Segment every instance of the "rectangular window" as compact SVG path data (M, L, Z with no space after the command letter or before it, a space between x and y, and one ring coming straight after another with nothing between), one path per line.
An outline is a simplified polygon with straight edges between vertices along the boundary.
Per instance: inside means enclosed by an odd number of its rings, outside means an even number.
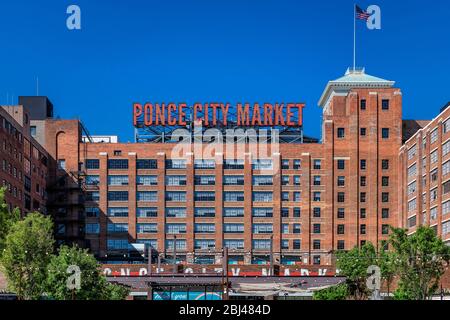
M195 223L194 226L194 232L197 233L215 233L215 226L214 224L204 223Z
M167 191L165 194L165 199L166 201L179 202L186 202L186 192L182 191Z
M389 177L385 176L383 176L382 179L382 187L388 187L389 185Z
M408 196L409 196L413 194L417 191L417 183L418 182L414 181L408 185L407 192Z
M60 159L57 161L58 169L63 170L67 169L66 168L66 160L64 159Z
M344 170L345 168L345 160L339 159L341 160L337 160L337 169L340 170Z
M321 170L321 160L319 159L315 159L313 162L313 169L316 170Z
M296 170L300 170L301 168L301 160L299 159L295 159L293 165L293 169Z
M166 217L171 218L185 218L186 216L186 208L182 207L177 208L175 207L167 207L165 211Z
M435 169L432 171L431 170L430 177L431 182L436 182L438 179L438 170L437 168Z
M345 202L345 193L341 192L340 191L337 195L337 202L339 203L341 203Z
M195 217L215 217L215 208L203 207L197 207L194 209L194 213Z
M109 159L108 162L108 169L124 170L128 169L128 159Z
M85 179L85 182L87 186L96 186L100 184L100 177L97 175L87 175Z
M418 165L414 164L408 168L408 177L415 177L417 174L417 166Z
M215 169L215 160L211 159L210 160L204 159L200 160L194 160L194 168L197 169Z
M244 192L234 192L228 191L223 193L223 198L225 202L243 202L244 200Z
M313 201L316 202L320 202L321 200L321 192L313 192Z
M240 159L225 159L223 167L224 169L233 170L240 170L244 169L244 160Z
M360 102L360 109L362 110L366 110L366 101L365 99L361 99Z
M442 235L444 236L450 233L450 221L449 221L442 223Z
M124 175L108 175L108 185L111 186L120 186L127 185L129 184L129 180L128 176Z
M205 185L210 186L215 185L215 176L209 176L199 175L201 176L196 175L194 178L194 184L197 185Z
M100 211L101 210L97 207L86 207L85 212L87 218L95 218L99 217Z
M447 142L443 144L442 149L442 157L444 157L448 154L450 153L450 140L448 141Z
M449 174L450 172L450 160L446 162L442 165L442 175L445 176Z
M225 239L224 242L224 246L230 249L235 249L240 250L244 249L244 240L236 239Z
M301 208L294 208L293 212L293 216L294 218L298 218L301 217Z
M128 240L124 239L115 239L117 240L108 239L107 242L107 249L110 250L126 250L129 248L129 244Z
M252 169L255 170L272 170L273 168L273 161L270 159L253 159L252 162Z
M108 201L128 201L128 191L109 191L107 195L108 195Z
M360 186L362 187L366 187L367 183L367 179L366 176L361 176L360 179Z
M442 192L444 195L450 192L450 180L446 182L442 185Z
M281 167L284 171L285 170L289 169L289 159L283 159L281 163Z
M430 164L432 165L436 163L437 163L438 159L438 150L433 151L430 155Z
M412 211L416 210L417 206L417 202L416 199L412 199L414 200L410 200L408 203L408 212L412 212Z
M137 232L138 234L142 234L157 233L158 231L157 224L155 223L138 223L136 226Z
M340 187L344 187L345 185L345 177L343 176L338 176L337 181L337 186Z
M273 176L253 176L253 181L252 181L254 186L269 186L273 185ZM287 177L289 182L289 176L283 176L283 181L285 177ZM243 176L242 177L243 179Z
M85 231L86 229L86 234L99 234L100 230L100 224L98 223L87 223L86 226Z
M365 235L366 233L366 226L365 224L361 224L360 227L360 233L361 235Z
M187 167L187 161L184 159L167 159L165 162L166 169L175 169L173 170L186 169Z
M135 210L137 210L136 214L138 218L150 218L157 217L158 213L158 208L154 207L139 207Z
M282 186L290 185L289 184L290 177L285 175L284 174L281 178L281 182Z
M186 183L187 179L185 175L168 175L164 178L166 178L166 186L186 186Z
M244 176L240 175L227 175L223 176L223 185L244 185Z
M344 138L345 136L345 129L343 128L338 128L337 131L337 137L340 138Z
M139 186L154 186L158 185L158 177L155 175L138 175L136 178L136 184Z
M408 219L408 228L411 228L416 226L417 222L417 216L415 215L409 218Z
M273 208L253 208L252 211L252 216L255 217L260 217L269 218L273 217Z
M362 170L366 170L367 168L367 161L365 159L361 159L363 160L360 160L360 169Z
M107 229L108 233L123 233L128 232L128 224L126 223L108 223L107 225Z
M147 170L156 169L158 168L156 159L140 159L136 160L136 168L139 170Z
M432 144L436 142L438 138L438 130L437 128L431 132L430 137L430 144Z
M316 250L320 250L321 248L321 241L319 240L313 240L313 249Z
M338 240L337 243L337 249L340 250L345 250L345 241L343 240Z
M255 202L272 202L273 200L273 193L271 192L253 192L252 195L252 200Z
M389 110L390 104L390 100L386 99L383 99L382 102L382 110Z
M316 186L320 186L321 184L321 176L314 176L313 179L313 185Z
M301 176L299 175L295 175L297 176L293 176L294 181L294 185L296 186L300 186L301 184Z
M99 159L86 159L85 161L86 169L90 169L94 170L99 169L100 165L100 163Z
M382 170L389 170L389 160L385 159L383 159L382 162Z
M244 208L235 208L225 207L227 208L223 208L223 216L226 217L243 217L244 215Z
M431 209L430 210L430 218L431 220L435 220L437 219L438 209L439 208L435 207ZM443 209L444 211L444 208Z
M387 208L383 208L382 211L382 219L388 219L389 217L389 209Z
M389 202L389 193L385 192L383 192L382 195L382 202L385 203Z
M157 202L157 196L158 196L156 191L141 191L136 193L136 199L137 201L148 202Z
M253 224L252 229L253 234L268 234L273 233L273 225L271 224Z
M344 235L345 233L345 225L341 224L339 225L337 225L337 234L340 235Z
M182 234L186 233L186 224L178 224L168 223L170 224L166 224L166 233L171 234Z
M360 201L361 203L365 203L366 201L366 194L365 192L361 192L360 195Z
M321 216L321 208L318 207L314 207L313 210L313 217L316 218L320 218Z
M316 234L320 234L321 232L321 224L313 224L313 233Z
M409 149L408 152L408 160L412 160L416 155L417 153L417 145L415 145Z
M360 208L360 218L362 219L366 219L367 215L367 213L366 208Z
M343 208L338 208L337 211L337 218L340 219L345 219L345 209Z
M130 210L126 207L109 207L107 210L107 215L111 217L128 217L129 211Z
M184 239L180 239L172 240L174 239L169 239L165 241L166 249L169 250L173 250L174 248L174 243L175 241L176 250L182 250L180 251L186 250L187 246L187 241Z
M244 224L236 224L230 223L226 223L224 224L223 225L223 229L224 233L243 233L244 231Z
M199 250L215 249L215 240L206 239L203 239L199 240L195 240L194 245L194 249Z
M269 250L271 246L271 240L253 240L252 243L252 248L255 250Z
M365 128L360 128L360 134L362 137L366 136L367 129Z

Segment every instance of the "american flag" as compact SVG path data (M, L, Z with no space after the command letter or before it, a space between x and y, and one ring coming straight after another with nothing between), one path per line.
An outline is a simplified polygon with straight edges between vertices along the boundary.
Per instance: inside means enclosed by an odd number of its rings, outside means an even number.
M369 19L370 15L370 14L363 10L357 5L356 6L356 18L362 20L367 21Z

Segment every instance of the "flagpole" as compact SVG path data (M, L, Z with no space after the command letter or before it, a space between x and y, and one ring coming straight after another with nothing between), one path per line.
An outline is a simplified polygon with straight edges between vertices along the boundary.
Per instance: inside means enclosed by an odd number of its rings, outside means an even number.
M354 4L354 16L353 14L354 25L353 46L353 71L357 70L356 69L356 4Z

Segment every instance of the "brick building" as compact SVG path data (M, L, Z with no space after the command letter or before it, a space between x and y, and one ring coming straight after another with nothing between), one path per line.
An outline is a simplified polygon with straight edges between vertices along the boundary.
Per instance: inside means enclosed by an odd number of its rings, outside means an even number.
M392 82L371 76L360 70L353 70L336 80L328 83L319 102L323 112L322 137L321 142L305 138L302 143L237 144L232 150L211 150L210 145L205 145L199 150L193 145L184 146L180 152L178 143L118 143L114 136L91 137L80 121L53 119L51 103L45 97L22 97L20 110L33 110L28 129L22 121L23 130L33 133L29 140L43 146L42 151L48 157L48 212L55 218L56 236L59 243L74 243L91 248L98 258L107 261L132 261L133 248L141 248L144 243L169 259L175 254L178 260L211 265L221 263L222 247L228 247L230 263L247 264L263 264L268 262L272 253L275 261L284 264L332 264L332 252L349 249L369 241L380 248L388 238L389 226L405 225L411 215L406 216L407 195L402 191L406 189L405 150L425 132L424 122L402 122L402 93ZM438 143L445 142L444 130L439 128ZM422 157L422 143L415 156ZM265 149L264 156L254 150ZM439 219L438 232L444 221ZM428 142L428 153L434 149ZM444 125L436 120L436 127ZM20 207L21 203L9 201ZM439 189L444 181L439 180Z
M402 212L401 220L401 226L409 229L412 234L418 226L425 225L433 227L438 235L445 241L450 244L450 107L450 103L443 108L438 116L431 121L422 121L414 123L418 128L417 132L409 138L401 148L399 155L401 165L399 191L402 197L400 212Z

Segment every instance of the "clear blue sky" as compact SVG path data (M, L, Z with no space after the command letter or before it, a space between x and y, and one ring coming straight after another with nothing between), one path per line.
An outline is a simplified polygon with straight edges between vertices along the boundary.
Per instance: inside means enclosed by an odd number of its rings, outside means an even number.
M40 94L49 96L55 106L55 113L62 118L81 118L93 134L118 134L123 142L133 139L131 108L134 101L195 102L267 102L288 101L305 102L305 133L319 138L321 134L321 111L316 104L328 80L339 78L352 63L353 1L217 0L130 0L126 1L86 0L2 0L0 7L0 103L5 104L7 93L14 96L35 94L35 77L40 78ZM423 1L361 1L357 3L364 8L371 4L379 4L382 10L382 31L369 31L362 22L358 22L358 65L366 67L367 73L395 81L404 92L404 119L432 119L450 98L450 26L449 22L450 4L449 0ZM80 5L82 12L82 31L69 31L66 27L66 7L71 4Z

